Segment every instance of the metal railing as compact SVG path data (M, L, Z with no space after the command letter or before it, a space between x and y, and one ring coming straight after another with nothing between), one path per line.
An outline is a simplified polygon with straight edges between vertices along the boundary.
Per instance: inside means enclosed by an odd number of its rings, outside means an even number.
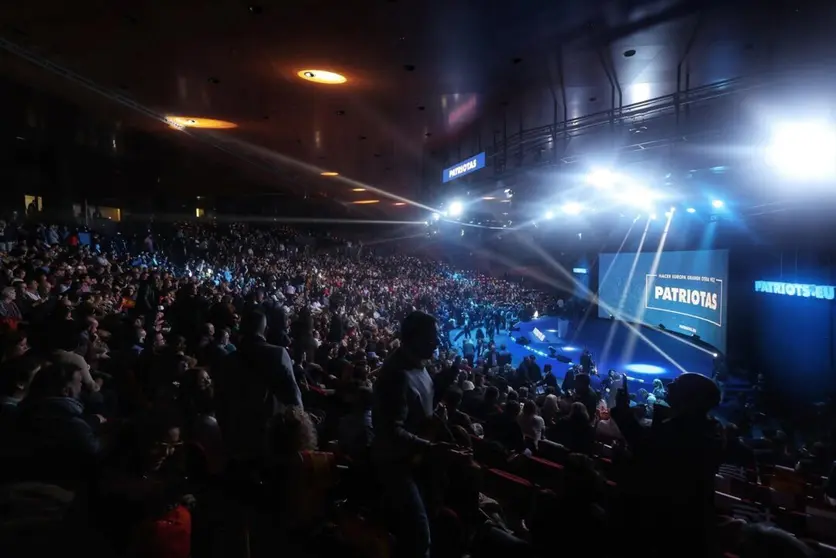
M509 162L516 168L569 163L577 160L578 156L564 156L570 139L607 128L610 133L621 130L640 131L642 126L662 117L675 115L678 121L681 114L688 114L693 108L721 98L726 98L757 86L741 78L735 78L706 85L614 109L610 109L566 121L521 131L496 142L485 151L488 164L493 167L495 179L503 176L509 168ZM673 140L670 133L667 138L656 137L624 148L643 149L642 144L666 144ZM546 156L541 155L546 148L552 152ZM557 146L563 141L564 153Z

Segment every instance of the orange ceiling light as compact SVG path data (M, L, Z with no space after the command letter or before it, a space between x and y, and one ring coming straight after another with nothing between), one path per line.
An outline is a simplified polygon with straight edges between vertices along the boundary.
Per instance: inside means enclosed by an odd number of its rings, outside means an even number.
M365 205L376 204L380 202L381 201L376 199L374 200L360 200L352 202L354 204L361 205Z
M355 192L364 192L367 190L364 188L354 188L350 191Z
M324 70L312 69L304 69L297 72L297 76L307 81L321 84L334 85L343 84L347 82L347 78L341 74Z
M392 205L397 206L403 206L408 205L404 202L396 202Z
M214 119L185 116L167 116L166 121L171 127L179 129L188 128L213 129L231 129L236 128L239 126L232 122Z
M328 177L332 177L339 176L339 172L327 171L325 172L321 172L321 176Z

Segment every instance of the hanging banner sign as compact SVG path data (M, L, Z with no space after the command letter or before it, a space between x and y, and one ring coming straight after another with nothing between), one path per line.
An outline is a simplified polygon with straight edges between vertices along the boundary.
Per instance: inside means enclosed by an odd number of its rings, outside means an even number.
M442 173L442 179L443 183L446 183L486 167L486 161L485 152L483 152L446 169Z

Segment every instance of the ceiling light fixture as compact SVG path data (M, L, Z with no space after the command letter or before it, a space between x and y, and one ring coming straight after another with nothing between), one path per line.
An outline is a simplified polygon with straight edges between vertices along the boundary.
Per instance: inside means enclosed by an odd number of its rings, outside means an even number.
M404 202L396 202L392 205L397 206L403 206L408 205Z
M340 176L338 172L330 171L324 171L326 172L321 172L321 176L328 177Z
M297 71L297 76L307 81L310 81L316 83L333 85L346 83L348 78L338 73L323 70L309 69Z
M232 122L214 119L185 116L167 116L166 121L170 126L178 129L189 128L216 129L229 129L236 128L239 126Z
M352 192L364 192L367 190L364 188L354 188L353 187Z
M352 202L353 204L362 205L376 204L380 202L380 200L360 200Z
M493 196L486 196L481 199L488 201L493 200L497 199Z

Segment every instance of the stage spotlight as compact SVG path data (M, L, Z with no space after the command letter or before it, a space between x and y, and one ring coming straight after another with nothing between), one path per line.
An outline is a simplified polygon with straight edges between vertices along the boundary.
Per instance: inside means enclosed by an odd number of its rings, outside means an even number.
M691 207L690 207L686 209L686 212L692 214L696 212L695 208Z
M571 202L563 205L562 210L565 213L569 215L577 215L583 210L582 205L576 202Z
M604 169L598 169L590 173L586 178L587 183L596 188L603 189L610 189L615 183L617 178L615 174L608 170Z
M434 213L432 214L432 218L435 222L436 221L440 220L441 216L439 213Z
M448 214L451 217L456 217L461 216L464 210L464 207L462 203L458 201L451 202L449 207Z
M667 218L671 218L673 214L673 212L672 211L668 211L664 213L664 216Z
M786 177L804 180L815 180L833 177L836 173L836 133L829 124L818 122L783 124L773 128L772 138L765 154L767 164Z
M724 207L724 203L722 200L716 199L711 202L713 207L718 209Z
M657 215L654 213L653 213L649 215L650 220L655 220L657 219Z
M545 215L545 219L549 220L553 218L554 216L553 212L552 211L548 211Z

